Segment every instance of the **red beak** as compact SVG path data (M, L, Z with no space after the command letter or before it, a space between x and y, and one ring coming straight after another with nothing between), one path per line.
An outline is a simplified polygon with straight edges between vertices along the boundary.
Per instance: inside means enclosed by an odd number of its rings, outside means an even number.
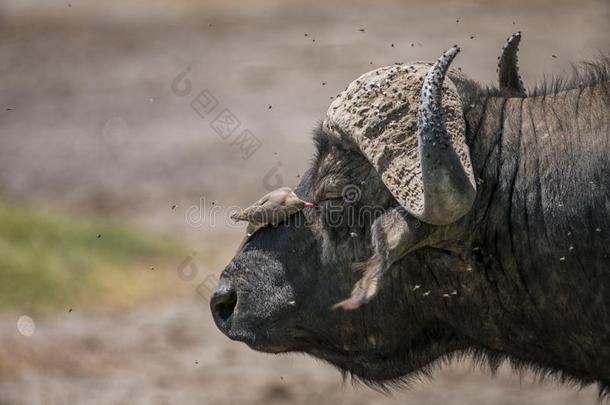
M315 207L317 204L316 203L306 202L304 204L305 209L306 208L311 207Z

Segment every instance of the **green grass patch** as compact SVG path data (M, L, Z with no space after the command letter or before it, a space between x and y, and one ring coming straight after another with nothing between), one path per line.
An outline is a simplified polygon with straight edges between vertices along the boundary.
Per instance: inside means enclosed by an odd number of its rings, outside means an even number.
M135 231L119 225L76 220L65 216L40 212L0 200L0 309L17 309L37 312L74 307L82 308L109 309L127 307L145 298L160 294L172 287L168 280L177 278L175 272L163 271L169 263L175 263L185 250L177 243L169 239Z

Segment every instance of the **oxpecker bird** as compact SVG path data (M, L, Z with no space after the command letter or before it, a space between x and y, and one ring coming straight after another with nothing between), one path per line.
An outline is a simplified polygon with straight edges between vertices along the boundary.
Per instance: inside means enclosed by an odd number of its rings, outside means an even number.
M240 246L240 250L249 237L253 235L256 231L268 225L276 225L284 221L289 217L307 207L313 207L317 204L311 202L307 202L299 198L290 187L282 187L270 192L249 207L240 212L235 213L230 216L235 221L248 221L247 234Z

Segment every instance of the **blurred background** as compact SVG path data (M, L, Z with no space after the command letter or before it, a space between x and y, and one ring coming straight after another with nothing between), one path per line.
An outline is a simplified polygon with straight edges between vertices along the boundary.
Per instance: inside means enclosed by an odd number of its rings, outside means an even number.
M388 395L342 381L337 370L303 355L274 356L255 352L222 336L214 326L206 302L222 268L230 260L245 230L225 221L231 206L249 204L272 188L297 184L313 151L310 134L335 95L363 72L396 62L432 60L455 42L463 48L455 64L482 84L495 82L497 56L508 35L523 30L520 63L523 80L530 85L570 70L570 62L594 58L610 50L610 2L603 0L408 1L314 1L78 0L0 0L0 404L363 404L596 404L595 388L579 390L549 382L538 383L531 374L514 375L504 366L495 378L468 363L454 363L434 373L434 378Z

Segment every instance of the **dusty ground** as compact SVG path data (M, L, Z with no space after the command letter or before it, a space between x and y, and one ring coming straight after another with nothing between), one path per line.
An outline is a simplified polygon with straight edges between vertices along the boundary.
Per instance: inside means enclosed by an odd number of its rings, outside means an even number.
M216 274L230 257L244 229L225 225L222 211L231 205L249 203L272 186L295 184L312 151L309 135L316 121L322 117L332 97L365 70L399 61L430 60L455 42L463 49L455 64L482 82L494 81L496 58L506 37L517 29L525 32L520 55L523 79L530 85L569 68L569 63L609 51L610 5L607 1L524 1L372 2L278 3L267 1L239 3L156 0L111 1L77 0L3 0L0 4L0 193L16 200L73 213L118 219L178 235L192 242L208 274ZM462 364L438 372L434 380L388 398L366 388L342 387L338 372L302 355L275 357L255 353L222 337L213 327L206 304L200 298L109 315L84 314L78 311L36 320L37 330L29 339L16 332L17 313L4 315L0 324L0 369L0 403L110 403L188 403L235 404L279 403L428 404L595 403L595 390L579 392L551 384L533 385L529 375L520 380L504 370L495 380ZM209 123L226 107L242 122L239 129L225 140L214 132ZM241 130L249 129L263 144L248 160L233 142ZM199 116L189 105L206 88L219 103L212 112ZM172 80L186 69L193 88L187 96L172 90Z
M351 404L355 405L376 404L392 405L405 404L448 405L453 404L523 404L584 405L597 403L595 389L579 391L551 383L543 384L532 383L532 375L524 375L520 380L504 368L494 380L481 371L462 364L443 369L435 374L434 380L415 384L412 390L396 391L393 396L385 396L366 387L342 383L339 373L330 367L303 355L275 356L253 352L244 346L230 342L214 328L205 299L199 297L172 304L153 305L125 313L110 315L85 314L75 311L40 320L34 317L36 329L32 336L26 337L20 334L15 326L16 315L2 317L0 333L0 404L202 404L225 405L260 404Z

